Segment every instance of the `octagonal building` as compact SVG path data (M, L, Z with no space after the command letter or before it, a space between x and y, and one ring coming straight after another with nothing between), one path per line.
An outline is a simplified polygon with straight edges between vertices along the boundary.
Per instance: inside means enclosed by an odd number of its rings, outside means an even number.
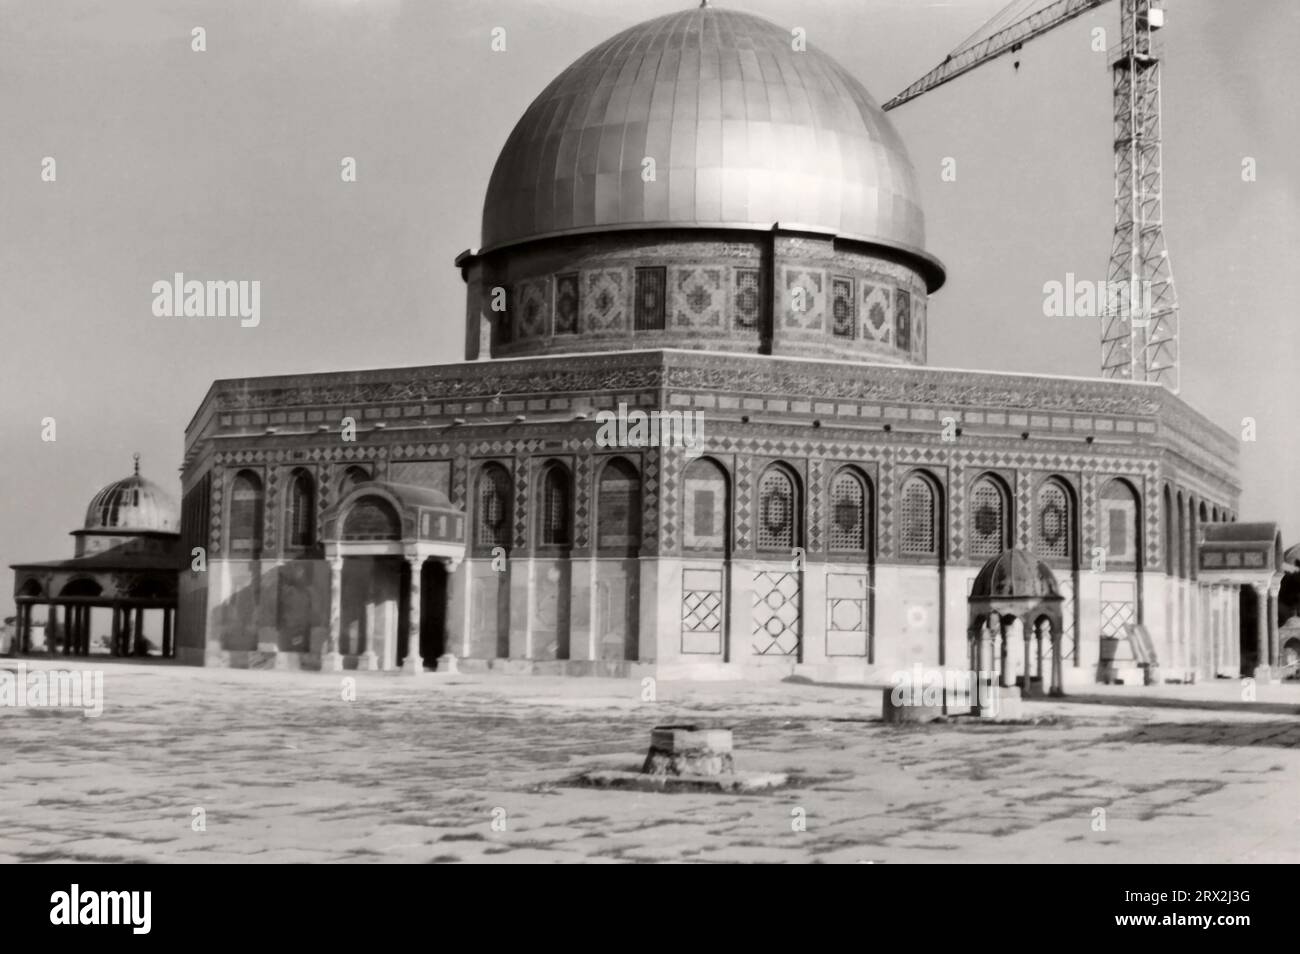
M1165 676L1233 674L1250 667L1238 621L1239 581L1198 579L1197 548L1204 525L1235 520L1239 492L1234 439L1158 384L927 368L928 298L944 284L944 267L928 252L914 172L898 133L858 80L821 52L793 49L790 30L754 16L705 6L635 25L583 55L543 90L506 138L487 188L480 247L456 259L466 285L464 363L216 381L187 429L182 524L185 549L205 548L207 571L182 573L178 654L197 664L326 668L447 668L624 675L879 678L914 664L964 666L968 657L967 596L981 566L1007 549L1027 549L1053 571L1061 594L1066 682L1088 682L1111 670L1128 624L1145 625Z

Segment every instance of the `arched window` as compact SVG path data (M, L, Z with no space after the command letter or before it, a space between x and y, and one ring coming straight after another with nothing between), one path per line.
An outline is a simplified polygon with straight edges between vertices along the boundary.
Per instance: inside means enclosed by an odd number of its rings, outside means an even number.
M995 556L1010 546L1008 493L1001 481L994 477L985 475L976 480L971 489L969 510L968 551L972 556L985 558Z
M1140 555L1139 510L1139 500L1136 490L1126 481L1116 478L1107 482L1102 489L1099 501L1101 513L1099 532L1100 541L1105 548L1107 561L1137 563ZM1182 503L1180 494L1177 506L1181 512Z
M298 548L311 547L315 542L315 486L312 476L304 470L297 470L292 476L287 497L285 521L286 541L288 546Z
M342 534L343 540L354 541L399 541L403 537L400 517L389 501L377 496L363 496L352 505L344 520Z
M260 559L263 547L264 497L261 479L252 471L240 471L232 481L230 503L229 532L229 552L233 555Z
M683 480L684 492L683 502L685 527L684 544L688 549L724 551L728 548L729 483L727 474L717 462L707 458L697 458L687 466Z
M639 548L641 531L641 499L639 474L634 466L625 458L617 457L605 464L599 480L597 506L597 548L602 551L615 550L622 552L634 552Z
M933 556L938 554L940 537L938 521L937 488L925 477L915 474L905 480L900 495L900 523L899 546L900 553L912 556Z
M1072 511L1070 494L1063 483L1055 479L1049 479L1043 483L1039 490L1035 531L1035 549L1041 558L1067 559L1075 555L1076 548L1073 537L1074 517Z
M759 510L757 541L759 550L774 550L787 554L796 546L798 510L794 478L781 467L774 465L765 471L759 483Z
M475 495L476 506L474 544L481 547L510 547L510 495L511 483L507 471L500 464L490 463L484 466L478 476Z
M540 545L545 546L568 546L570 541L570 495L568 474L564 467L558 464L553 464L546 469L541 486L540 515Z
M870 495L864 478L853 469L846 468L839 471L832 480L830 491L830 505L828 535L829 547L832 551L851 552L861 552L866 550L871 542L868 524L870 517Z

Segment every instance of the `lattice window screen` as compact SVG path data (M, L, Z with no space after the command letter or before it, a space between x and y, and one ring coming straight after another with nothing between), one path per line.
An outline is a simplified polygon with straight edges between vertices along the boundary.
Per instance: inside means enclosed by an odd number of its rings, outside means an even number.
M831 490L830 523L828 536L830 549L841 551L860 551L865 549L865 492L862 482L851 473L841 473L834 479Z

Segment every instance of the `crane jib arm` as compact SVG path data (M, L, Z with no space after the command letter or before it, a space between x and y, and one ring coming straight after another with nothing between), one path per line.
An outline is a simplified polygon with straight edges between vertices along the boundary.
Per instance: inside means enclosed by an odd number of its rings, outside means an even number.
M951 53L942 63L884 104L883 109L890 110L905 103L1046 32L1108 1L1104 0L1058 0L1015 21L1006 27L982 36L983 30L979 31ZM1005 10L989 23L994 24L1006 14ZM1018 0L1012 7L1023 6L1022 0Z

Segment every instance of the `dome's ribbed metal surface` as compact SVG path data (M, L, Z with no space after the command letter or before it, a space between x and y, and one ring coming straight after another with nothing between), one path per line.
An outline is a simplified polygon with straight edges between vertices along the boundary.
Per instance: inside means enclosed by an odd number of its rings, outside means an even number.
M174 501L162 488L139 475L137 462L135 473L105 486L94 497L87 508L84 530L158 531L175 533L179 531L179 514Z
M630 227L738 227L803 226L913 251L924 248L924 225L914 175L900 138L862 85L833 60L810 47L796 52L791 31L752 15L706 7L656 18L620 33L579 58L539 95L513 130L494 167L485 203L482 240L485 249L547 235ZM654 180L643 178L646 157L654 160Z

